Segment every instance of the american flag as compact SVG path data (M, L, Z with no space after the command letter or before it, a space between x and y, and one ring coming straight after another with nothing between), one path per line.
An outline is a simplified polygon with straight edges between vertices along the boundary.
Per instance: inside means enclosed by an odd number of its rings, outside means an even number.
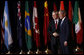
M21 20L21 14L20 10L21 6L20 3L22 2L18 1L17 5L18 5L17 9L18 7L18 12L17 16L19 17L19 20Z
M20 49L22 49L22 28L21 15L21 3L22 2L18 1L17 6L18 11L17 16L18 16L17 21L17 36L19 43L18 41Z

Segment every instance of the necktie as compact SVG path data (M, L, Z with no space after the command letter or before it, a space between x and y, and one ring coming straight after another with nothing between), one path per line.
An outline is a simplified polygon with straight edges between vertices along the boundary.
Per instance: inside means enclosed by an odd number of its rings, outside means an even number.
M55 25L56 27L57 30L57 20Z

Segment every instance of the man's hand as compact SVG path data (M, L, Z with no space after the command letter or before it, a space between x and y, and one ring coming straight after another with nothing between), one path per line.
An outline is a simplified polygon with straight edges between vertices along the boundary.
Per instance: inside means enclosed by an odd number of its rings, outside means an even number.
M67 46L67 41L65 41L64 44L64 46Z
M54 37L57 37L58 35L55 31L53 34Z

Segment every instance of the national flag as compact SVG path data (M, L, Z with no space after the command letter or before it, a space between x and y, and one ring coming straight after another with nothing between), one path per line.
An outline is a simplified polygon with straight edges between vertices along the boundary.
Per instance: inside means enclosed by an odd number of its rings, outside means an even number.
M48 42L49 37L48 34L47 30L49 25L49 18L48 5L46 0L44 3L44 20L43 33L45 45L46 46Z
M57 11L57 8L55 2L53 4L54 11Z
M77 39L77 44L81 44L83 41L83 27L81 18L80 9L78 5L78 1L75 1L74 11L73 22L75 25L75 31Z
M38 17L37 10L36 1L34 1L33 14L33 27L34 39L36 42L37 49L39 46L40 48L40 35L39 26Z
M28 50L30 50L32 47L32 36L30 24L30 16L29 12L28 1L25 1L25 34L26 42Z
M73 12L72 14L73 9L72 6L71 1L69 1L69 5L68 16L70 21L72 22Z
M73 15L73 10L72 5L70 0L69 2L69 6L68 13L68 17L70 21L71 25L71 30L72 38L74 36L73 29L73 25L72 21Z
M60 1L60 10L65 10L64 7L64 1Z
M19 42L19 47L22 48L22 28L21 15L21 2L19 0L17 3L17 8L18 12L17 17L18 15L17 22L17 38Z
M5 1L4 14L3 24L4 34L4 42L8 50L9 50L9 44L10 46L13 42L12 38L11 29L9 17L8 7L8 3L9 2Z

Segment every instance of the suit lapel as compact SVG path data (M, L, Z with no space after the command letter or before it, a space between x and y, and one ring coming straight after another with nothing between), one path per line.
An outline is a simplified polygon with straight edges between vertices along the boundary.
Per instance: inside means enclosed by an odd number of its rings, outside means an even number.
M56 31L55 23L53 19L52 26Z
M60 22L60 26L63 26L65 22L66 18L65 18L62 24Z
M57 29L58 29L60 24L60 20L58 18L58 22Z
M56 31L56 28L54 20L53 21L52 23L54 28ZM58 19L57 30L59 25L60 23Z

